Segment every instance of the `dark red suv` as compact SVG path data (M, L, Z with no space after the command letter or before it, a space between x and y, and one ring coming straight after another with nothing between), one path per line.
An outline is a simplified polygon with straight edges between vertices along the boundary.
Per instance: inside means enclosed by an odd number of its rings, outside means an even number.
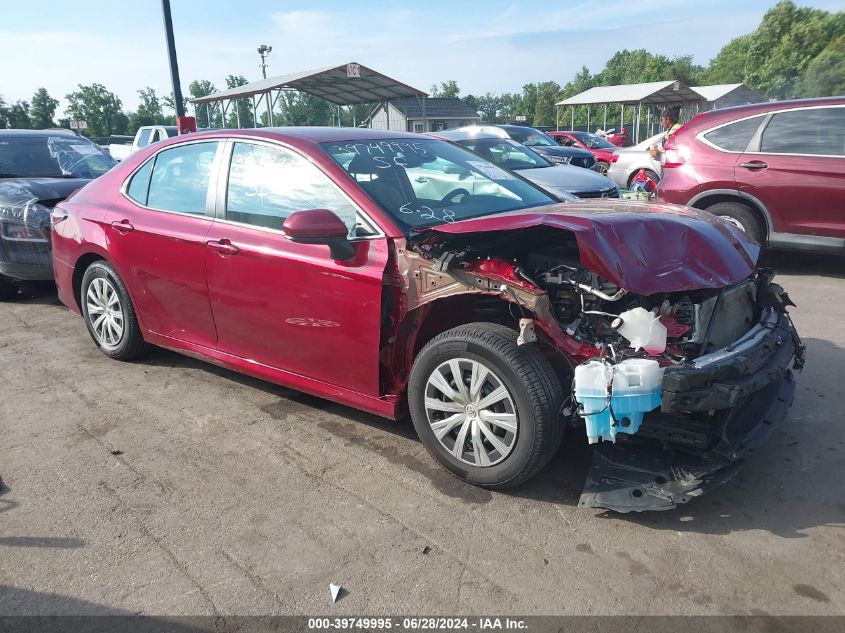
M697 116L667 140L664 146L662 179L658 187L658 199L708 210L740 227L762 244L772 247L845 253L845 97L763 103L707 112Z

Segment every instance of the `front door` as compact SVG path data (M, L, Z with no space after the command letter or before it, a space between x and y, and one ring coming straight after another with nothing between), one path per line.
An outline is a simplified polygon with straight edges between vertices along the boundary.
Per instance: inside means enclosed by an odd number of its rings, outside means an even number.
M104 229L108 238L108 249L118 270L128 287L143 327L163 336L214 348L217 340L209 302L205 265L207 234L213 223L213 192L209 194L216 153L224 146L214 140L180 145L159 152L134 173L125 192L106 213Z
M371 395L378 395L378 357L383 274L388 256L386 239L372 233L357 240L358 256L346 262L332 261L326 245L297 244L286 239L280 228L285 218L296 210L331 209L346 222L352 236L357 232L358 210L323 172L296 152L271 143L237 142L232 145L227 182L221 186L217 204L225 210L224 218L215 222L207 237L206 256L209 292L221 351L258 363Z

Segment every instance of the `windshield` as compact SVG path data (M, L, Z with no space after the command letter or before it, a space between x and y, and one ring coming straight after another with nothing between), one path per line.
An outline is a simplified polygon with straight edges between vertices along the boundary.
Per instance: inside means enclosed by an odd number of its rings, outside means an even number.
M584 146L590 149L606 149L615 150L616 146L602 137L594 134L584 132L572 133L572 136L576 137Z
M526 128L509 128L506 130L510 138L526 146L553 146L557 147L559 145L552 138L540 131L533 128L524 127Z
M493 163L456 145L438 139L402 139L393 141L379 140L321 144L322 148L344 169L373 200L407 230L417 230L436 225L503 212L550 204L557 202L539 189Z
M512 170L519 170L550 167L550 163L540 156L523 145L508 139L466 139L458 142L462 145L498 164Z
M91 141L80 136L58 136L0 137L0 177L8 178L19 177L68 177L92 179L102 175L118 163Z

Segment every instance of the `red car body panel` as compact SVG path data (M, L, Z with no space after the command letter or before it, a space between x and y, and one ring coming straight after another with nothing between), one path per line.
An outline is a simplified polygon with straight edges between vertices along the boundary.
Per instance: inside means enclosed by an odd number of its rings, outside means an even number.
M639 204L631 202L599 203L568 202L560 205L496 215L437 226L435 231L445 234L468 233L525 229L540 225L572 232L576 236L582 264L613 283L637 294L650 295L655 293L728 286L745 278L753 272L760 247L739 229L699 210L671 205ZM701 256L715 250L720 253L719 259Z
M577 136L567 131L552 131L545 133L557 141L560 138L565 138L571 141L574 146L592 152L597 162L598 161L610 164L615 150L611 149L595 148L590 148L580 141Z
M406 236L374 201L316 143L346 140L343 128L304 128L298 131L235 130L201 133L190 138L264 139L298 151L330 177L377 225L383 235L355 242L356 256L343 262L331 260L326 245L291 243L282 233L202 216L195 217L144 209L119 192L130 174L153 153L186 139L175 138L144 149L61 204L69 217L53 227L54 271L61 301L79 314L78 284L87 262L100 257L112 263L126 283L146 341L250 375L390 418L398 417L414 351L429 315L440 325L459 321L467 315L459 299L485 293L502 299L499 289L472 288L432 269L433 264L410 251ZM668 205L643 205L597 201L556 205L438 226L430 235L516 230L541 225L575 234L584 265L631 292L646 294L692 288L711 288L733 283L751 273L758 248L738 230L704 213ZM506 283L529 305L544 298L541 290L517 276L511 263L494 258L467 268L467 273ZM577 363L595 354L595 348L567 335L546 312L538 327ZM238 249L236 257L205 247L209 241L227 240ZM396 139L396 133L367 130L372 138ZM450 297L459 300L446 305L437 302Z
M719 149L702 140L702 136L714 128L742 119L786 110L827 106L845 106L845 98L832 98L763 103L712 111L697 115L673 135L669 142L675 157L669 164L664 164L662 177L657 189L658 200L703 208L714 202L733 200L752 206L759 215L764 235L768 235L770 244L788 246L790 237L800 241L802 235L821 239L815 241L822 245L824 239L834 238L834 243L845 238L845 162L842 156L803 155L801 146L795 146L794 153L776 153L731 151Z

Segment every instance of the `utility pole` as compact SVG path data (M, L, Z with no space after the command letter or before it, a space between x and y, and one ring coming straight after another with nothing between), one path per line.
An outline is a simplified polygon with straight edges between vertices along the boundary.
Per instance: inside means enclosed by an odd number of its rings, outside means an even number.
M261 58L261 62L260 67L262 72L263 78L267 78L266 71L267 65L265 59L269 54L272 50L272 46L261 44L257 50Z
M174 96L176 112L177 117L184 117L185 113L179 77L178 67L171 15L170 0L162 0L162 6L169 58L170 70Z

